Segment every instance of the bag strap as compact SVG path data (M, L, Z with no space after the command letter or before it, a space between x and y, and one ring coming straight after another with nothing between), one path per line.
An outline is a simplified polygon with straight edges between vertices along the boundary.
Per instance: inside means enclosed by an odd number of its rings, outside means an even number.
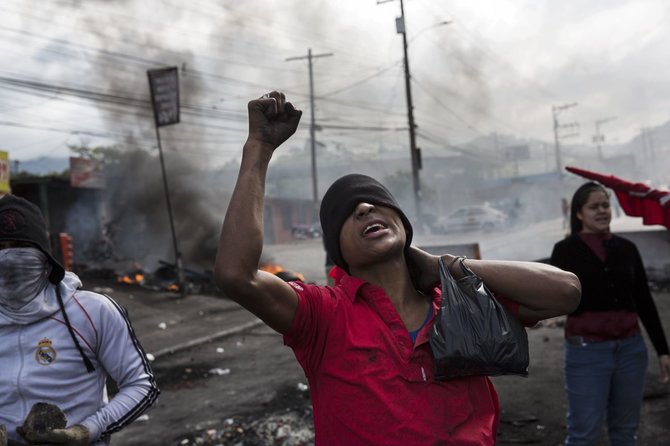
M453 278L450 272L444 263L444 259L441 255L438 259L438 263L439 267L440 275L441 278Z
M438 261L440 269L446 277L454 279L450 271L454 263L458 261L460 262L461 269L466 276L472 271L464 265L464 260L468 257L460 256L454 257L451 263L450 261L448 266L445 266L444 261L444 256L440 256Z

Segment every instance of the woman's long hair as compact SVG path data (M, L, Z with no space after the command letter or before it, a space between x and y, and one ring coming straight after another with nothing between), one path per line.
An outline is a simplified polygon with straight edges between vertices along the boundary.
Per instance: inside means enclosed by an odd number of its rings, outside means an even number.
M581 211L582 208L586 203L591 192L596 191L603 191L609 198L609 193L601 184L591 181L586 183L585 183L576 190L572 198L571 203L570 221L571 235L575 235L581 232L583 227L582 221L577 217L577 213Z

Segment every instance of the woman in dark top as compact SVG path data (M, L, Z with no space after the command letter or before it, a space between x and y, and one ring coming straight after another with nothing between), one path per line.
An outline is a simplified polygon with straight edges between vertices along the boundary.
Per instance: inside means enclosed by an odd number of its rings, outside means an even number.
M555 244L551 258L552 264L577 275L582 283L582 297L579 307L567 317L565 328L566 349L565 360L565 385L568 403L566 445L596 445L604 422L606 422L611 445L634 445L639 421L647 364L647 351L637 319L641 320L659 357L662 382L670 382L670 359L667 342L659 316L648 286L642 259L634 243L610 233L611 212L609 195L601 184L589 182L579 187L572 198L570 219L571 234L565 239Z

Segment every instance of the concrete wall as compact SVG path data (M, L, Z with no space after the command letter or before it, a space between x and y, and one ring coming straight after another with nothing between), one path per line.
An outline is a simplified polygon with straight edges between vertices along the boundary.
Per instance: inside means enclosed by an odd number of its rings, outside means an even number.
M657 281L670 280L670 230L661 229L647 230L616 232L616 234L629 240L636 244L641 255L650 281Z

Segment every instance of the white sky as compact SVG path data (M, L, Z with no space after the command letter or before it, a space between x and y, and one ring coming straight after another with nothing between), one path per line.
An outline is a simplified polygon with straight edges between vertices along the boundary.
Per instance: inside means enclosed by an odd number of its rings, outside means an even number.
M147 69L173 65L182 66L182 123L162 130L165 150L181 151L208 165L218 165L238 156L245 137L246 101L272 89L281 89L306 114L292 144L302 147L309 136L309 85L307 60L285 61L292 57L306 56L310 47L314 54L333 54L313 60L317 123L325 126L317 138L330 147L345 147L366 156L383 149L399 149L408 146L407 124L401 36L395 32L395 18L401 14L399 0L377 4L376 0L106 0L6 0L0 3L0 150L10 151L10 159L27 160L43 155L68 156L67 144L116 144L131 139L145 148L156 146L150 109L127 104L127 98L148 99ZM579 104L561 113L561 123L579 122L580 134L570 142L590 143L597 119L616 118L600 126L609 142L627 142L644 126L660 125L669 120L670 73L670 2L662 0L404 0L416 121L419 127L419 144L427 154L445 151L445 147L494 132L553 141L552 105ZM92 93L110 95L122 104L88 100ZM62 88L76 89L76 95L68 94ZM448 19L450 25L434 25Z

